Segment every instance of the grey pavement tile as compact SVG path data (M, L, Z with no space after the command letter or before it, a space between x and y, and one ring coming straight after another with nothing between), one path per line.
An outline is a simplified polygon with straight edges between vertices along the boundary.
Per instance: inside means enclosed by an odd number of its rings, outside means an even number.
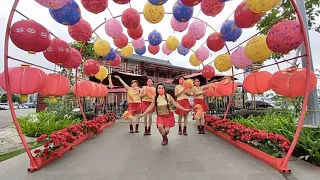
M198 160L194 161L179 161L175 162L177 163L177 172L207 172L207 171L204 166L200 161L201 160Z
M147 179L147 174L137 173L127 172L125 173L124 171L123 173L119 173L117 179L115 180L147 180L146 177ZM108 180L110 179L106 179L104 180Z
M243 174L243 175L245 179L246 180L285 180L285 179L281 173L251 173L247 174Z
M212 180L214 179L212 174L205 172L187 172L185 173L177 173L177 180Z
M170 172L172 173L165 172L164 170L162 171L156 172L152 171L147 174L147 176L146 180L177 180L177 176L176 173L174 173Z
M213 177L212 180L246 180L244 176L242 174L236 173L230 173L226 172L220 173L221 172L217 173L213 173L212 176ZM255 179L258 180L260 179Z
M128 172L146 174L148 172L150 161L148 160L134 160L128 159L130 160L126 160L126 161L123 165L123 166L120 171L119 174Z

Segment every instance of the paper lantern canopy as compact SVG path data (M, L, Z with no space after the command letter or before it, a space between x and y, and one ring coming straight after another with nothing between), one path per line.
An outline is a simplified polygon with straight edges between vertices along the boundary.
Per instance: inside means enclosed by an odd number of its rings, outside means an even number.
M161 33L156 30L153 30L148 36L148 40L151 45L154 46L160 45L162 41L162 37Z
M140 38L141 36L142 38L143 33L143 29L141 25L139 25L138 28L134 29L128 29L127 32L130 38L131 37L132 39L136 39L135 40Z
M97 74L95 74L95 78L96 78L101 81L103 81L106 77L107 79L108 73L108 71L106 67L102 66L101 67L100 65L99 70Z
M227 78L217 83L216 88L216 93L220 95L221 96L227 96L231 95L235 93L237 89L237 83L236 83L229 78Z
M251 65L254 62L246 56L245 52L245 48L241 46L239 46L236 50L232 52L231 57L231 62L235 67L243 69L244 68Z
M225 3L220 1L221 0L202 0L200 6L201 4L201 9L204 14L208 16L215 16L217 15L224 9Z
M166 46L168 49L173 51L178 47L179 43L178 39L174 36L169 36L167 40L166 41Z
M236 25L241 28L248 28L252 27L257 23L259 22L263 15L262 13L255 13L250 10L247 6L246 1L244 1L240 4L239 4L235 11L234 16L234 20Z
M199 4L202 0L181 0L181 1L184 5L188 6L192 7L190 6L195 6Z
M98 40L94 43L94 44L93 48L95 52L98 56L106 56L110 51L110 45L106 40L100 39Z
M204 37L206 33L206 26L202 21L196 20L192 22L189 27L188 32L189 35L194 37L198 40Z
M126 35L122 33L121 35L113 39L114 45L119 48L122 48L128 45L128 39Z
M222 55L217 56L214 61L214 65L217 70L221 72L224 72L230 70L232 67L231 58L230 60L230 55L224 54L220 54Z
M143 37L138 38L140 39L134 40L133 38L132 42L132 46L136 49L139 49L144 47L145 43L145 41Z
M271 51L278 53L286 54L290 52L291 50L295 49L300 46L304 39L303 36L301 28L299 22L294 20L286 20L288 21L283 21L273 26L269 31L266 40L268 46Z
M138 11L132 8L129 8L124 11L123 12L121 17L121 21L124 27L126 27L128 29L134 29L138 28L138 27L140 23L140 16Z
M200 65L202 62L201 61L197 59L195 54L192 54L189 59L190 64L195 67Z
M129 44L128 44L123 48L121 50L121 55L125 57L126 58L132 55L133 53L133 49L131 45Z
M219 32L215 32L211 34L210 34L207 39L207 47L211 50L215 52L219 51L220 50L225 46L225 41L220 37L222 36Z
M12 26L10 30L10 37L12 41L17 47L30 53L40 52L46 50L49 46L51 41L49 32L48 32L46 28L32 20L20 20L22 21L15 22Z
M228 20L224 22L220 30L221 35L222 34L221 38L226 41L232 41L234 42L240 37L242 33L242 29L237 26L234 21L235 20Z
M148 0L150 4L151 3L152 5L159 6L165 4L168 0Z
M256 13L264 13L270 10L271 10L277 6L283 1L281 0L246 0L247 5L250 10Z
M108 0L81 0L81 2L83 6L86 10L95 14L97 14L104 11L108 6Z
M149 2L147 2L144 7L143 12L143 14L145 18L149 23L154 24L159 23L164 17L165 11L163 6L162 5L158 6L153 5Z
M143 55L146 51L146 47L144 46L143 48L135 49L134 48L135 53L139 55Z
M109 61L110 66L116 67L120 65L121 63L121 59L120 55L116 54L116 56L113 60Z
M84 42L89 41L92 35L92 30L91 26L88 22L83 19L80 19L80 21L74 25L70 26L68 26L68 32L71 37L75 40Z
M91 59L90 60L86 60L83 65L83 70L86 75L92 76L98 73L100 69L99 63L95 60Z
M74 0L69 0L65 6L59 9L49 9L49 12L52 18L59 23L65 25L73 25L79 22L81 18L81 13L80 9L78 5Z
M210 53L209 52L208 48L202 46L200 47L196 50L195 54L198 60L202 61L206 60L209 56Z
M162 46L162 50L164 54L168 55L172 53L173 51L168 49L166 44L165 42Z
M190 21L185 22L181 22L177 21L172 15L171 22L170 22L172 29L173 27L173 30L178 32L182 32L188 28L189 22Z
M160 46L159 45L155 46L154 46L150 44L148 46L148 51L152 54L154 55L158 53L160 49Z
M114 18L111 18L107 20L105 24L105 31L107 35L113 38L117 38L119 36L123 33L123 29L122 25L119 21Z
M183 42L181 42L184 47L190 49L196 44L196 39L193 37L187 34L183 36L182 41Z
M62 66L66 68L73 69L71 68L76 68L80 66L82 62L82 57L81 53L77 50L73 48L71 48L71 54L68 60L64 62L63 62Z
M52 39L50 44L48 48L43 52L44 57L49 61L56 64L61 64L68 60L71 54L71 49L69 45L64 41L57 38L53 38L55 39Z
M266 71L257 71L259 72L254 72L246 77L243 82L243 84L244 90L252 94L261 94L270 89L269 86L269 82L272 76L272 74Z
M41 5L50 9L59 9L66 5L69 0L34 0Z
M108 60L106 61L112 60L116 58L116 53L113 48L110 48L110 52L105 56L103 56L103 60Z
M183 44L179 44L177 48L177 50L179 54L184 56L188 54L189 53L189 49L186 48L181 45Z
M176 20L180 22L186 22L190 20L192 18L194 9L192 8L194 7L189 7L185 5L180 1L182 0L178 0L178 2L177 0L173 7L173 15Z
M115 3L120 4L126 4L130 2L132 0L113 0Z
M266 36L264 35L258 35L249 40L245 47L245 53L248 58L255 62L262 62L269 58L271 56L272 52L268 47L266 41Z
M205 65L207 66L204 66L201 72L203 77L205 77L207 79L213 78L215 74L215 72L214 67L210 65Z
M74 95L81 97L86 97L90 96L90 90L91 92L93 88L94 90L94 87L90 81L86 80L81 80L83 81L77 82L77 83L74 87L73 91Z
M45 86L42 90L39 91L39 94L43 96L48 97L51 102L56 102L56 99L53 97L56 96L63 96L67 94L69 92L70 88L70 82L68 78L62 75L54 73L52 73L47 75L47 82Z

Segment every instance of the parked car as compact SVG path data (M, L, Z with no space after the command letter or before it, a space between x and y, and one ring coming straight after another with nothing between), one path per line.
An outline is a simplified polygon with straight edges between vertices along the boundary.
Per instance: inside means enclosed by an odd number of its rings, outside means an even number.
M27 109L30 108L26 105L19 105L18 108L21 109Z
M273 108L275 107L270 104L266 102L262 101L257 101L255 102L256 106L256 109L264 109L269 108ZM245 104L248 110L249 109L254 109L254 101L247 101Z
M9 110L10 109L8 104L6 103L0 103L0 110Z

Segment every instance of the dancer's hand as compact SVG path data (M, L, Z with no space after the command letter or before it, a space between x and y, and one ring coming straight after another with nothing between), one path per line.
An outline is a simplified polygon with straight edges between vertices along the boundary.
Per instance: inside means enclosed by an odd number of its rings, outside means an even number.
M191 111L191 109L184 109L184 111Z
M114 78L118 79L121 78L117 75L115 75Z

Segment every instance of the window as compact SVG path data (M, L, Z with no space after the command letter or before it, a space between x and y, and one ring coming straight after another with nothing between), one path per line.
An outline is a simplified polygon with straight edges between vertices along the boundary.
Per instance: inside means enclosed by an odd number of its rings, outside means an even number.
M139 74L139 65L135 65L134 73L137 74Z
M126 71L126 67L125 63L121 63L120 66L120 70L122 71Z

